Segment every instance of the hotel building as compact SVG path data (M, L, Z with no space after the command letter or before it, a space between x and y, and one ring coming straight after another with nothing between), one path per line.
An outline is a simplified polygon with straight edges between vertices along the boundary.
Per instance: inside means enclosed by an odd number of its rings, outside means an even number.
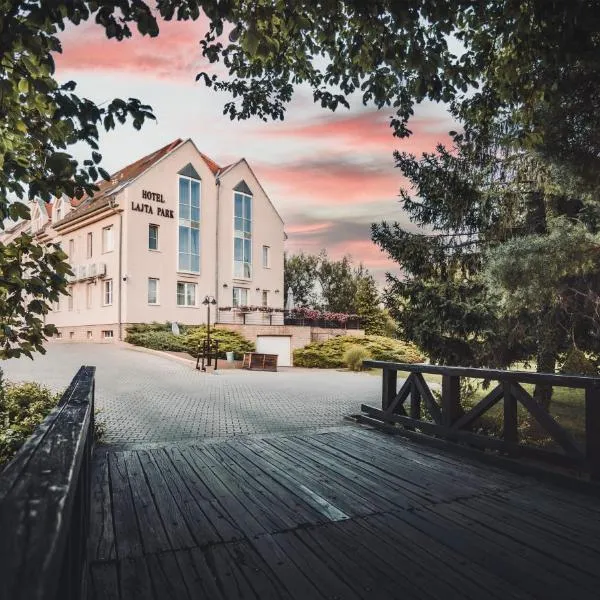
M210 308L250 305L283 308L283 277L284 223L245 159L222 168L198 150L193 141L178 139L113 174L110 181L100 183L100 189L93 197L80 200L61 198L49 204L33 202L30 223L18 225L6 234L10 237L27 228L42 242L58 242L67 255L74 273L69 286L70 295L62 297L46 320L57 326L59 339L106 341L124 338L127 325L134 323L171 321L189 325L205 323L207 311L202 302L206 296L214 297L217 303Z

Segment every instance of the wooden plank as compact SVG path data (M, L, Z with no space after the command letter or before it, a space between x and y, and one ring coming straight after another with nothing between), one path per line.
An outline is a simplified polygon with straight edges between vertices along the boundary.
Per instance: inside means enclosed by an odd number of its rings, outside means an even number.
M165 528L154 501L152 493L141 466L137 452L133 451L125 451L120 453L126 466L128 479L131 490L135 514L139 525L143 548L145 554L170 550L171 546Z
M412 382L410 376L403 384L398 392L396 394L396 379L393 379L393 383L390 383L388 387L391 398L387 405L387 408L384 409L386 413L391 413L406 414L406 412L403 405L409 394L412 386ZM393 371L389 372L395 374L397 373Z
M382 410L387 411L392 403L393 403L397 393L397 371L389 369L384 369L382 373Z
M484 379L498 381L516 381L522 383L545 384L557 387L588 388L598 384L599 377L594 377L574 375L562 375L543 373L537 373L529 371L511 371L465 367L458 367L423 364L398 363L386 361L365 360L363 366L370 368L395 370L402 372L435 374Z
M446 544L415 527L408 513L398 512L368 517L357 523L375 535L384 536L396 547L406 548L405 554L409 556L407 564L419 563L430 568L430 576L428 580L435 579L452 586L456 590L475 600L482 598L493 598L499 600L510 598L522 600L534 597L487 570L475 562L469 561Z
M120 600L120 597L117 566L115 562L103 562L101 563L92 563L90 567L89 600Z
M204 543L210 543L219 539L225 541L229 541L242 538L244 534L233 518L220 504L197 471L192 468L179 449L172 447L152 452L159 464L164 465L165 472L170 472L169 463L174 467L174 471L177 475L172 477L172 482L178 481L177 487L193 515L195 525L193 530L196 536ZM189 502L192 497L202 514L197 514L195 507ZM161 454L168 458L168 462L163 461Z
M311 574L303 572L290 557L278 544L272 535L259 536L251 542L261 558L268 566L285 588L291 599L298 600L326 600L326 597Z
M512 389L516 398L538 422L544 429L563 449L569 455L583 459L584 455L577 445L575 441L569 433L555 421L549 413L536 403L536 402L522 386L517 383L512 383Z
M412 376L408 378L411 380L410 399L410 412L409 416L414 419L421 419L421 396L417 385L415 380Z
M593 481L600 481L600 384L596 384L586 389L585 396L585 406L586 456L586 460Z
M209 566L202 550L199 549L186 550L178 551L174 553L185 584L189 594L193 600L233 600L224 596L218 584L216 573Z
M237 443L234 447L236 451L241 453L251 461L257 461L260 455L260 464L267 474L287 488L293 494L303 500L305 504L312 507L316 514L314 523L324 520L342 520L350 517L336 506L303 483L297 480L285 470L279 466L277 461L270 462L266 460L262 452L262 449L247 443Z
M513 391L513 385L509 382L503 382L503 429L502 436L503 440L512 445L517 444L519 440L518 429L518 420L517 403ZM514 453L509 450L509 455Z
M108 457L106 452L97 455L92 464L92 474L90 520L90 532L88 542L88 555L91 561L98 560L108 561L116 559L116 551L109 480L109 472Z
M457 430L465 428L469 426L502 399L503 393L503 388L501 384L499 384L490 392L468 412L452 423L452 428Z
M412 375L423 400L434 422L440 425L443 423L441 410L421 373L415 373Z
M175 550L197 546L198 542L194 537L187 524L184 516L174 498L162 472L154 462L150 454L140 450L137 455L145 475L159 516L169 539L170 547Z
M143 551L141 538L137 522L126 466L121 453L110 453L108 456L111 487L111 496L117 555L119 559L142 555Z
M152 589L151 581L146 562L144 557L135 557L133 558L125 558L119 562L119 568L121 596L123 600L161 600L163 599L155 596Z
M168 552L159 554L147 555L146 561L153 589L157 600L197 600L197 597L190 596L181 571L173 552Z

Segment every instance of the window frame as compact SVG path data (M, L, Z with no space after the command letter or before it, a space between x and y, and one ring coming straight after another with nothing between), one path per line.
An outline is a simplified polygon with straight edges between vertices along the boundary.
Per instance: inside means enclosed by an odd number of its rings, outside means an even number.
M103 306L112 306L114 299L114 286L113 279L112 278L103 280L102 297ZM107 291L110 290L109 292L110 302L107 302Z
M254 214L253 195L241 191L233 190L233 221L232 225L233 229L233 278L237 280L248 281L252 280L253 272L253 218ZM236 219L240 219L244 222L249 222L250 225L248 233L244 228L240 237L236 225ZM236 198L237 194L243 198L242 209L242 217L236 215ZM236 259L236 240L242 240L242 261ZM250 218L248 219L244 216L246 213L246 202L250 203ZM246 242L249 242L249 260L246 260ZM241 275L238 274L237 263L241 264ZM248 265L248 275L245 274L245 266Z
M74 286L69 286L68 289L69 293L68 294L68 304L67 308L68 312L72 312L74 309Z
M148 226L148 250L151 251L156 252L160 251L159 236L160 226L151 222ZM154 248L151 247L151 232L153 229L156 233L155 240L156 247Z
M110 225L102 228L102 254L113 252L115 243L114 236L114 225ZM108 248L108 244L106 242L107 238L106 233L110 230L110 248Z
M239 308L243 306L248 306L249 288L238 286L233 286L232 291L232 308ZM236 291L243 292L245 297L245 302L242 302L241 299L242 294L240 294L240 299L236 301Z
M177 181L177 237L176 270L179 273L189 273L195 275L200 275L202 270L201 262L202 256L201 248L202 242L202 180L184 175L178 174ZM180 192L181 192L181 180L187 181L189 186L189 218L182 217ZM191 219L192 203L192 184L198 184L198 220L196 221ZM197 244L198 270L191 269L192 257L197 256L192 251L192 232L197 232L198 240ZM181 227L187 229L189 237L189 252L181 252ZM189 258L190 264L190 268L183 268L181 265L181 254L185 255Z
M69 251L68 255L69 259L74 259L75 257L75 238L70 238L68 244L69 242Z
M88 232L86 238L86 257L89 259L93 257L93 232Z
M269 290L262 290L261 297L261 306L266 308L270 305L268 303L269 299Z
M147 304L151 306L156 306L160 305L160 295L159 291L160 287L160 279L155 277L147 277ZM150 283L151 281L156 283L155 292L155 301L153 302L150 301Z
M183 308L194 308L198 307L198 284L194 282L177 281L176 290L176 306ZM188 291L187 293L188 286L193 286L194 292L194 299L193 304L187 303L188 297ZM179 287L180 285L184 286L183 290L183 296L184 302L182 305L179 301L180 294L179 293Z
M102 330L102 338L105 339L114 339L114 330Z
M86 286L86 308L90 310L93 306L93 290L95 286L95 283L87 283Z
M268 245L262 245L262 263L263 268L268 269L272 268L271 267L271 247Z

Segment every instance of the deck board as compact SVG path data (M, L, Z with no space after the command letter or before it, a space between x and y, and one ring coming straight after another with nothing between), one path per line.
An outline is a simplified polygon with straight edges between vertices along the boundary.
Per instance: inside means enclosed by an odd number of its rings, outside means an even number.
M212 443L182 444L144 450L100 453L93 463L90 599L255 600L324 600L337 597L352 600L437 600L468 599L597 598L600 581L600 500L473 460L441 452L362 427L343 427L323 432L233 439Z

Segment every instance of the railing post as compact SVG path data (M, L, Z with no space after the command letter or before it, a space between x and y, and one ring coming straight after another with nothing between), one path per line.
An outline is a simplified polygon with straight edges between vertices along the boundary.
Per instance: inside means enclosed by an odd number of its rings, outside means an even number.
M586 459L588 463L590 471L590 475L593 480L600 481L600 383L596 383L594 386L585 388L585 424L586 446Z
M414 376L411 381L410 398L410 417L417 420L421 419L421 395L416 383Z
M460 376L442 375L442 410L443 424L449 428L456 420L462 416L463 412L461 407L460 388Z
M387 410L387 409L395 398L397 393L397 370L384 368L383 370L382 389L382 410Z
M518 444L518 427L517 402L512 390L512 384L508 381L502 381L503 393L503 438L506 443L512 445Z

